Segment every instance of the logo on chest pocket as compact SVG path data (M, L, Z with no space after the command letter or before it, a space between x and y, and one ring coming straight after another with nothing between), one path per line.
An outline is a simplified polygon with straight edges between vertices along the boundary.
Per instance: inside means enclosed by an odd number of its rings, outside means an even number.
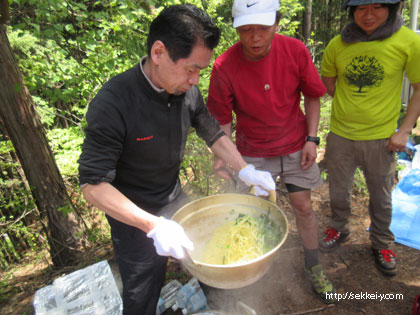
M148 141L153 139L154 138L153 134L152 136L144 137L138 137L137 136L136 141L142 142L140 141Z

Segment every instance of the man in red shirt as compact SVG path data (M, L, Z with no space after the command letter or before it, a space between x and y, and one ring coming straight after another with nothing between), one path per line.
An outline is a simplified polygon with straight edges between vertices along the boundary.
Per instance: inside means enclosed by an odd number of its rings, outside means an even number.
M326 277L318 258L318 222L311 203L311 190L323 184L318 167L315 162L318 140L317 133L320 111L320 98L327 92L304 44L299 40L276 34L279 18L279 0L235 0L232 8L233 25L241 39L215 60L212 71L207 105L212 115L216 118L227 135L231 135L232 111L236 113L236 145L245 160L257 168L270 172L275 180L278 176L287 188L291 204L295 212L298 230L304 247L305 269L311 277L314 292L326 303L335 303L333 286ZM223 161L217 160L215 164L216 171L225 165ZM303 94L305 115L300 108L301 94ZM241 184L240 190L246 190L246 186ZM228 174L218 172L226 178Z

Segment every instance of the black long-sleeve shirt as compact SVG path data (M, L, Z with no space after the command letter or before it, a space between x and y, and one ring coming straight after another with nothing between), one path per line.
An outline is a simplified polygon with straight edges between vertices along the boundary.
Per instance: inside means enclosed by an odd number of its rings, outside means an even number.
M210 116L198 88L194 87L182 95L177 96L157 91L145 77L138 64L127 71L112 78L105 84L90 104L86 117L88 125L85 130L86 136L79 162L79 180L81 185L109 182L127 197L143 209L153 212L175 199L181 191L178 175L185 149L186 140L191 126L195 128L198 135L210 146L224 134L215 119Z

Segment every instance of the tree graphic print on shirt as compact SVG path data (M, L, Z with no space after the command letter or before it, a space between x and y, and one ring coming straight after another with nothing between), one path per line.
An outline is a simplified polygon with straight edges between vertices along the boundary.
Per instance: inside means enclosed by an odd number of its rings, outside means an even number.
M384 78L384 68L375 57L370 57L365 55L363 56L358 56L352 59L350 63L345 67L344 76L346 79L348 84L354 86L358 88L357 93L367 93L361 90L365 87L380 86Z

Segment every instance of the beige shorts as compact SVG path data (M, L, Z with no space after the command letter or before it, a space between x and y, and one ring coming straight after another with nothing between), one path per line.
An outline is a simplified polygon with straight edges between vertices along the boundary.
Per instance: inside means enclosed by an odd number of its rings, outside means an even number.
M255 165L256 169L270 172L275 181L279 177L282 184L291 184L300 188L307 189L313 189L319 187L324 183L320 175L320 171L318 166L315 162L309 169L303 170L300 165L301 157L301 150L286 156L264 158L258 157L251 157L243 156L244 160L249 164ZM239 191L246 191L247 187L243 182L239 181Z

